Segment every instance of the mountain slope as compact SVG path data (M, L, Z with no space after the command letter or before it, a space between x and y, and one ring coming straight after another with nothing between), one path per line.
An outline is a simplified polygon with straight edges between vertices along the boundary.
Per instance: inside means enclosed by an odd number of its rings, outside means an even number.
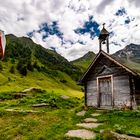
M72 61L71 60L71 64L72 64L80 68L82 72L86 72L85 71L90 64L93 60L95 56L95 53L91 52L89 52L82 57L76 60Z
M140 73L140 45L133 44L129 44L131 45L127 45L124 49L118 51L112 55L112 57L128 67L135 71ZM74 65L78 67L83 71L81 72L85 72L86 70L93 60L95 56L96 55L92 52L89 52L82 57L78 59L71 62Z
M118 57L119 58L123 60L127 60L128 58L133 61L136 62L138 62L139 64L140 60L140 45L133 44L129 44L131 45L127 45L124 49L118 51L114 54L113 55Z
M124 48L125 49L120 50L113 54L113 57L116 57L114 58L121 62L125 65L132 69L133 70L137 72L140 72L140 45L132 44L128 45Z
M63 57L54 51L47 49L46 49L39 45L34 43L31 39L24 37L18 38L13 35L8 35L6 36L7 40L7 43L5 55L5 59L9 59L10 58L14 59L25 58L34 60L38 60L41 64L48 68L52 70L59 70L64 72L68 74L73 78L78 78L78 73L80 76L80 72L78 68L71 64ZM77 73L77 77L76 76Z
M82 96L81 87L77 86L77 82L74 80L78 80L80 73L81 73L79 69L71 64L63 57L55 52L51 50L46 49L39 45L35 43L30 39L25 37L21 37L19 38L11 34L6 36L7 44L5 54L4 62L0 63L0 80L1 78L0 85L0 92L19 92L27 88L34 87L36 87L51 91L73 96Z

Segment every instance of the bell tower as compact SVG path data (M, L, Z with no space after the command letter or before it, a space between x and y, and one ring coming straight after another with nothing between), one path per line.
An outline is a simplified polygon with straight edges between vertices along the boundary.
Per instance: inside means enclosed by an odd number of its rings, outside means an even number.
M102 50L102 45L105 44L106 44L107 52L109 55L109 33L105 28L105 24L104 22L103 27L100 34L98 40L99 38L99 51Z

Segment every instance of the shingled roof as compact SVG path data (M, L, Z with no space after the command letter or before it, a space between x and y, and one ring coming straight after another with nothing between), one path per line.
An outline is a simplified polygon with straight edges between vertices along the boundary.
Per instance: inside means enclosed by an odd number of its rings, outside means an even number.
M100 52L99 50L99 52L94 59L90 65L87 70L83 75L80 81L82 84L84 81L91 69L92 68L95 66L95 63L101 55L103 55L108 58L108 59L116 64L124 69L129 73L130 73L134 76L136 76L140 77L140 73L136 72L135 69L136 68L130 68L130 66L125 65L120 62L108 54L101 50Z

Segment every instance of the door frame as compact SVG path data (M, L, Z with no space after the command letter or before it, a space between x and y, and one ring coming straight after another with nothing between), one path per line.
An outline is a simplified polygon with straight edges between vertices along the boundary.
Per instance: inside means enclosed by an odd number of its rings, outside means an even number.
M106 75L104 76L99 76L96 78L97 80L96 79L97 83L97 95L98 93L97 100L97 104L99 108L100 106L100 101L101 97L99 96L101 96L99 90L100 92L99 87L99 79L106 78L111 78L111 85L112 99L111 106L114 107L114 86L113 82L114 84L113 79L113 75Z

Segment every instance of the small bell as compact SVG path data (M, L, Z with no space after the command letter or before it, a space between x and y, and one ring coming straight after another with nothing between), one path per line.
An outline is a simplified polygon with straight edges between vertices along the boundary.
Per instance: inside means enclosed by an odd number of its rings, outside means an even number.
M103 40L102 44L106 44L105 40L104 42Z
M109 53L109 33L105 28L105 24L104 22L103 27L99 35L99 39L98 37L99 41L99 50L102 50L102 45L106 46L107 48L107 53Z

